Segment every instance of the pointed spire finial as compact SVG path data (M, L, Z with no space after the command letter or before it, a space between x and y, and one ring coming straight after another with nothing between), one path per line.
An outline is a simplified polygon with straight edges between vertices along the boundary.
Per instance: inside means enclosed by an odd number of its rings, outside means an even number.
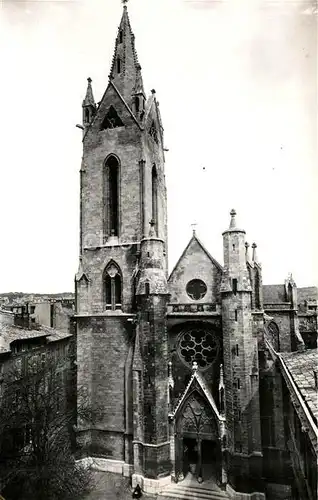
M219 391L222 388L224 388L224 379L223 368L223 364L220 364L220 376L219 387Z
M195 361L194 360L192 368L193 372L196 372L198 369L198 363Z
M252 245L253 252L252 255L252 260L253 262L257 262L257 251L256 253L257 246L255 242Z
M230 213L231 217L230 225L230 229L232 229L236 227L236 218L235 220L236 214L236 212L233 208Z
M150 224L149 237L154 237L156 236L155 229L155 222L152 218L149 223Z
M83 102L83 106L91 106L96 107L95 103L91 82L92 84L92 80L89 76L87 79L88 84L87 85L87 89L85 98Z
M250 246L248 242L245 242L245 246L246 252L245 251L246 261L249 261L250 259L249 250L249 246Z

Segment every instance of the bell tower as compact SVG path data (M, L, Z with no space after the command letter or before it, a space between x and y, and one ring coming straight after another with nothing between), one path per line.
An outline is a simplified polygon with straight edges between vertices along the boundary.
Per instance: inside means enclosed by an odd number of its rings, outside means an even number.
M79 268L75 278L77 338L78 395L99 411L101 417L95 422L77 421L78 441L85 449L85 453L96 458L104 469L131 475L134 471L133 378L133 363L136 368L136 338L139 321L146 321L141 309L142 298L140 281L148 254L156 253L155 267L159 265L161 279L165 282L167 272L166 257L167 223L164 163L163 129L155 90L146 101L141 69L135 47L135 38L131 28L125 1L123 11L115 42L115 48L107 87L100 103L96 106L93 95L92 82L89 78L86 96L83 102L83 152L80 173L80 245ZM153 406L162 404L160 388L155 382L154 398L149 400ZM165 324L153 330L153 335L165 336ZM140 334L141 357L149 339ZM163 359L156 355L153 361L156 366L162 366ZM164 311L166 289L159 301ZM149 222L152 221L151 237L154 244L149 243ZM150 307L151 293L146 302ZM153 472L163 469L155 466ZM151 250L157 246L160 250Z

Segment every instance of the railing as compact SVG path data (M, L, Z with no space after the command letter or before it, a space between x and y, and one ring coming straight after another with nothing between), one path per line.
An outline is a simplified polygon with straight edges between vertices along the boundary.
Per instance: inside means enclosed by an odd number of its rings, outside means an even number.
M214 303L207 303L203 304L168 304L168 314L172 314L176 313L180 314L198 314L202 313L207 314L215 313L220 314L221 312L221 305Z

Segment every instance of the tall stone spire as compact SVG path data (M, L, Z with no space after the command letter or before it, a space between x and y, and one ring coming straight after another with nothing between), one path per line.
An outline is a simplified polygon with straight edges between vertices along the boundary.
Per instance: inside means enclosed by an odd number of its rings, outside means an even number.
M83 115L83 122L84 130L88 128L95 114L96 110L96 106L93 94L92 85L92 80L90 77L86 80L88 81L86 93L85 97L82 103Z
M92 85L92 79L89 77L87 80L88 82L86 94L85 98L82 105L85 106L90 106L90 105L94 107L96 106L93 94Z
M135 47L135 37L132 31L129 19L126 2L124 2L123 12L117 35L111 69L109 77L118 90L124 98L128 105L131 106L132 102L132 95L143 90L143 85L141 73L141 67L138 61L137 53Z

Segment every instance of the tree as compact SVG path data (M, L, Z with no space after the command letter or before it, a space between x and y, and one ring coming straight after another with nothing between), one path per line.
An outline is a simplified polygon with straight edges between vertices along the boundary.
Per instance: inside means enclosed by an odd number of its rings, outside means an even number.
M31 500L79 499L90 488L91 472L76 462L73 455L75 439L74 432L77 416L91 422L95 417L83 395L76 393L76 377L75 366L70 358L57 359L56 352L49 355L29 355L24 358L18 357L4 377L0 407L0 491L7 500L24 499Z

